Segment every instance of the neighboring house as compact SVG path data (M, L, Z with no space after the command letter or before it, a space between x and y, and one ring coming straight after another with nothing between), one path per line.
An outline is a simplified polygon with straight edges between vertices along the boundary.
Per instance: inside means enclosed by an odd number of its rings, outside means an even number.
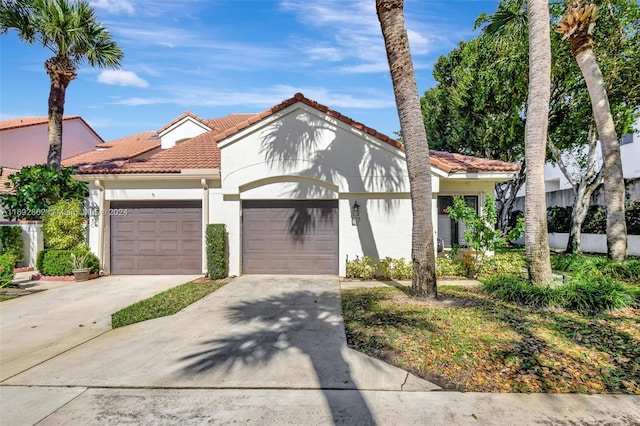
M620 146L623 174L626 184L626 195L628 199L635 200L640 200L640 133L629 133L622 136L620 140ZM547 206L558 206L562 207L569 206L573 206L575 196L571 185L559 167L551 163L547 163L544 170ZM524 211L524 206L525 184L518 193L516 202L514 204L514 210ZM602 188L601 186L594 194L592 198L592 204L606 205ZM597 148L597 160L601 165L601 151L599 145ZM640 129L640 121L638 121L635 127Z
M101 212L91 218L89 237L91 248L101 259L105 272L113 274L156 274L201 273L206 271L204 230L209 223L225 223L228 234L229 274L260 273L298 274L345 274L345 261L358 256L411 258L412 216L405 153L399 142L299 94L259 114L236 114L213 120L204 120L187 112L158 131L100 145L97 151L68 159L65 164L79 166L78 178L90 183L90 200ZM431 160L435 238L443 239L447 245L460 238L459 229L443 211L455 195L464 195L469 203L479 208L488 194L492 194L495 182L511 179L519 169L518 165L456 154L432 151Z
M0 120L0 166L15 169L20 169L25 166L46 163L48 152L48 117L23 117L11 119ZM62 160L95 149L96 145L104 143L103 139L79 116L68 116L63 118L63 137Z
M25 166L46 163L48 152L48 117L22 117L0 120L0 194L11 191L5 186L5 182L9 182L8 177ZM101 137L79 116L66 116L63 120L63 143L62 158L65 159L85 152L94 150L98 144L104 143ZM0 222L5 220L0 210Z

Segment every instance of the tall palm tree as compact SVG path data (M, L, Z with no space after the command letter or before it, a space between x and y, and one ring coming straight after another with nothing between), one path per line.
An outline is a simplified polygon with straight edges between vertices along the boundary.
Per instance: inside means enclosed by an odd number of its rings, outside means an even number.
M525 196L525 246L530 280L535 284L545 284L551 282L552 278L548 240L546 213L546 200L544 174L549 109L551 93L551 47L549 5L548 0L528 0L527 11L529 31L529 89L525 130L526 191Z
M45 62L45 69L50 78L50 91L48 105L49 149L47 159L47 166L60 171L62 148L62 125L66 90L70 82L77 77L77 67L85 61L94 67L107 68L118 68L124 53L112 39L108 30L97 19L94 12L87 1L67 0L2 0L0 4L0 32L5 33L12 29L16 31L19 38L30 44L39 43L53 52L53 56Z
M587 85L600 142L603 159L603 166L604 190L607 207L607 240L608 256L615 261L624 261L627 256L627 233L624 208L625 194L625 188L620 153L620 147L608 98L603 76L593 51L593 32L595 25L597 9L595 4L586 4L582 1L573 1L568 5L567 10L560 22L556 31L562 34L564 39L569 39L572 53L576 60Z
M403 0L376 0L376 7L384 39L404 143L409 180L413 219L412 238L412 256L413 272L412 287L418 297L437 298L435 267L434 236L432 218L432 194L430 162L426 131L423 122L418 92L403 13Z

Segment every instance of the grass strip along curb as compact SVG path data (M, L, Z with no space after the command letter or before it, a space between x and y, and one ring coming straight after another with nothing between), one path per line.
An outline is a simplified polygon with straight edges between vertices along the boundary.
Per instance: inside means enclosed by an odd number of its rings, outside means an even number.
M143 300L135 303L112 314L111 322L114 329L120 327L156 318L172 315L213 292L225 285L228 281L218 281L209 280L190 282L170 289Z

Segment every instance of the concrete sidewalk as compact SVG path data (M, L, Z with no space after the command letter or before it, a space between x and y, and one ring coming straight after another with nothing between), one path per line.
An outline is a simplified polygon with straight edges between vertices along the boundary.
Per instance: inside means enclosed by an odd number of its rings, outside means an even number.
M1 386L0 401L13 401L0 411L0 423L5 426L42 425L103 425L126 424L183 425L217 424L296 425L545 425L618 425L631 426L640 424L640 399L636 396L536 394L496 394L441 392L414 392L339 390L216 389L124 389L48 387L19 387Z
M43 362L99 335L111 329L111 314L124 307L160 292L195 279L198 276L110 276L79 283L72 281L41 281L29 282L26 277L19 277L22 286L30 286L47 290L0 303L0 382Z

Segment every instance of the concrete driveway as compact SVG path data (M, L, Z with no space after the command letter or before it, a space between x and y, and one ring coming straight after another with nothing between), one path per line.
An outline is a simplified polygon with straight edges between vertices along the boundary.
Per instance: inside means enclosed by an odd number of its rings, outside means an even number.
M167 289L193 280L197 276L109 276L81 283L71 282L57 283L48 290L0 303L0 382L81 344L111 330L111 314L122 308Z
M107 332L2 382L0 388L0 424L11 426L23 425L202 424L251 424L344 425L447 424L461 425L598 424L624 425L640 424L640 400L631 395L566 395L486 394L430 391L438 388L401 370L347 349L343 330L338 279L334 277L297 277L243 276L174 316L148 321Z
M116 329L7 380L2 384L21 385L100 387L245 388L427 390L439 387L397 368L347 348L340 302L340 285L337 277L267 276L250 275L237 278L226 286L175 315Z

